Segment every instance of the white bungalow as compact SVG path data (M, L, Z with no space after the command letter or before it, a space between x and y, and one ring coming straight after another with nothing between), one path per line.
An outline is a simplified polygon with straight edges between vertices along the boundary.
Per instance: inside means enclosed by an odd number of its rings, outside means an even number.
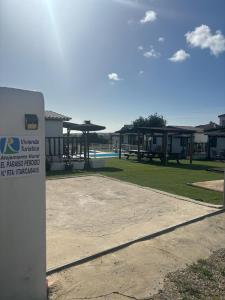
M208 137L208 145L209 143L208 152L208 158L213 159L225 159L225 114L224 114L217 116L219 117L219 121L220 127L219 125L216 129L208 130L206 133Z
M204 133L205 128L213 128L217 125L214 123L208 123L210 124L195 126L167 126L168 128L177 129L185 132L185 130L194 131L193 138L193 143L194 147L193 152L193 159L205 159L207 156L207 147L208 137ZM190 134L181 133L183 134L169 134L168 139L168 151L171 153L180 153L182 157L186 157L189 153L190 143ZM140 137L140 141L142 148L154 152L161 152L163 143L163 134L157 133L151 135L146 135L144 141L142 136ZM137 148L137 144L138 138L136 133L130 133L128 134L123 134L121 138L122 138L123 150L129 150ZM112 134L112 143L116 149L119 145L119 133ZM125 125L124 128L132 128L132 125Z
M46 137L62 137L63 135L63 122L66 121L70 121L71 119L70 117L51 111L47 110L46 112L45 110L45 133Z

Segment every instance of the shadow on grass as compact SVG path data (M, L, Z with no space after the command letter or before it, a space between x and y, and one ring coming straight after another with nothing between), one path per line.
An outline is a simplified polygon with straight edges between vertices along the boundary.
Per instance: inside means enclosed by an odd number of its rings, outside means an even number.
M191 164L189 163L185 160L185 162L181 160L179 165L176 161L172 162L168 161L167 165L162 164L160 160L155 160L151 161L147 160L143 160L139 161L135 159L131 160L128 160L131 162L147 165L160 166L160 167L171 168L183 169L194 170L206 170L215 168L211 165L206 164L207 163L205 160L205 164L196 163Z
M103 167L105 168L91 169L88 171L94 173L111 172L119 172L124 171L123 169L114 167Z
M66 170L60 171L52 171L46 172L46 176L48 177L57 176L75 176L84 175L100 173L104 172L108 173L106 172L119 172L123 171L123 169L114 167L106 167L102 168L95 169L79 170L74 170L70 171Z

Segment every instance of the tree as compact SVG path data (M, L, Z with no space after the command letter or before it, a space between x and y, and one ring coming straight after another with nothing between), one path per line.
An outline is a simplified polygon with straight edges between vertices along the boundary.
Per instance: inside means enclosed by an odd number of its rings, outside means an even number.
M166 125L166 121L163 116L158 114L159 113L155 113L155 114L150 115L147 117L146 118L141 116L139 118L132 122L135 127L165 127Z
M98 134L94 132L95 133L89 133L89 143L97 143L104 144L108 143L108 140L104 137L100 135L98 135Z

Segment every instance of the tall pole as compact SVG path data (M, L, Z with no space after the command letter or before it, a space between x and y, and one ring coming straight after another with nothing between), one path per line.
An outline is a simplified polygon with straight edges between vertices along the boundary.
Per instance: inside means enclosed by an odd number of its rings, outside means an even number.
M145 141L145 135L143 132L142 137L142 150L146 150L145 145L146 144Z
M119 139L119 159L121 159L122 147L122 135L120 132Z
M193 134L191 134L190 139L190 164L192 164L193 158Z
M83 132L84 144L84 155L85 167L86 169L87 163L87 140L86 131Z
M141 159L140 154L140 132L138 129L138 161L142 160Z
M168 132L164 132L163 139L163 150L164 156L163 154L164 165L167 165L168 157L167 158L168 154Z
M87 140L86 138L87 144L87 165L89 169L90 167L90 162L89 157L90 159L89 155L90 157L89 150L89 132L88 130L86 134L87 136Z
M66 153L68 161L70 159L69 154L69 146L70 140L69 142L70 133L70 129L67 129L67 155Z
M210 150L211 144L211 138L208 134L208 150L207 148L208 152L208 158L206 159L211 159L211 148Z

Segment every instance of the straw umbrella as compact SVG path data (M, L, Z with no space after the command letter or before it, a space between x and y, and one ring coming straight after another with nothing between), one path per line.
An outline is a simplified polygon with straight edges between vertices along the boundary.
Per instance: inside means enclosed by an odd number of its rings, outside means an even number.
M64 122L63 125L64 128L68 128L67 129L69 133L71 130L81 131L83 133L84 139L84 152L85 168L89 168L90 167L89 160L89 133L92 132L103 130L107 127L103 126L101 126L99 125L93 124L89 121L84 121L84 123L82 124L77 124L69 122Z

